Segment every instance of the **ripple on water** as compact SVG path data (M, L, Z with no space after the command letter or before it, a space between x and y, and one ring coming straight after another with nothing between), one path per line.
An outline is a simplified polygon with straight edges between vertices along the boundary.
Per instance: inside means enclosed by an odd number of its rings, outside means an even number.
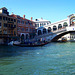
M1 54L4 56L0 58L0 74L7 75L74 75L75 73L75 49L74 51L75 47L75 43L72 43L68 42L66 43L51 43L46 45L42 47L23 47L9 46L5 47L7 46L1 46L0 49L1 50L0 53Z

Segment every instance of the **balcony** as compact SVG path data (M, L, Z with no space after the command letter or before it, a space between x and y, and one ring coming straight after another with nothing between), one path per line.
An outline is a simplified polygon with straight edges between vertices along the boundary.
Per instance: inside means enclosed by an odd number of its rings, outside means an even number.
M0 34L0 38L12 37L13 37L13 34Z
M10 29L12 29L16 28L16 25L8 25L7 27Z
M9 24L14 24L14 22L10 21L6 22Z

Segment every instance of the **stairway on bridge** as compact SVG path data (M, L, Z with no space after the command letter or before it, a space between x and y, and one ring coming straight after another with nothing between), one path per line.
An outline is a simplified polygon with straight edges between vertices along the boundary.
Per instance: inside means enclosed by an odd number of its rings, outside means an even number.
M44 35L35 36L35 39L41 39L42 37L43 40L50 41L56 41L63 36L69 33L75 32L75 26L68 26L70 27L63 28L59 30L53 31L52 32L43 34Z

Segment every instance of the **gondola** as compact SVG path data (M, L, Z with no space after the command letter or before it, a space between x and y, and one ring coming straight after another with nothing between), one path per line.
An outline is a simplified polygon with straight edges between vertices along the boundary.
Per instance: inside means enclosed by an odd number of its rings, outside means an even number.
M26 47L36 47L43 46L49 43L47 41L46 43L36 44L29 45L23 44L12 44L15 46Z

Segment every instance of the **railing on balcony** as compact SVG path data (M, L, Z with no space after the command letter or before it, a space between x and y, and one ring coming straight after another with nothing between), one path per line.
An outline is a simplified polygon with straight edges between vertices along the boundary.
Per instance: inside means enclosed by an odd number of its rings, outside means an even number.
M15 23L11 21L7 21L7 23L12 24L13 24Z
M16 28L16 25L7 25L8 28L12 29Z
M7 37L13 37L13 34L0 34L1 39L2 38Z

